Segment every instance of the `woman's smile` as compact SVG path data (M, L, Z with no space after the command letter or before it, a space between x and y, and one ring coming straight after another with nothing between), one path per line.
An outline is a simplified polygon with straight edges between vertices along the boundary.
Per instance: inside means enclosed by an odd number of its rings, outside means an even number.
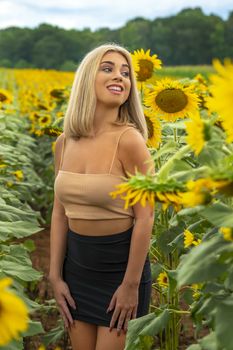
M124 89L121 85L115 84L111 84L113 85L110 85L107 87L110 92L114 94L118 95L122 93Z

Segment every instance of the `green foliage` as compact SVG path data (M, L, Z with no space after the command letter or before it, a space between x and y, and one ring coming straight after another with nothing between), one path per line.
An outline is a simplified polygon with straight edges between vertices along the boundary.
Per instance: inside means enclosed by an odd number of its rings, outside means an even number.
M209 207L205 208L201 213L201 215L207 219L214 225L218 227L232 227L233 229L233 209L225 204L223 203L215 203Z
M223 258L228 256L228 252L233 252L233 242L232 244L226 241L219 234L212 237L210 240L202 242L200 246L195 247L191 250L189 254L183 257L177 270L178 285L182 286L186 284L197 283L208 281L213 281L221 275L225 275L230 267L228 259ZM233 255L232 258L233 261Z
M180 316L184 314L190 315L196 329L196 344L190 345L189 350L231 350L233 342L233 335L230 330L233 311L233 245L232 236L224 236L223 228L233 228L233 201L232 144L226 143L224 133L215 126L215 120L208 117L209 128L212 136L208 139L198 156L194 155L184 137L185 127L183 120L173 123L164 123L163 133L164 139L158 150L150 150L155 163L156 173L152 178L143 176L139 173L129 179L128 183L135 189L155 192L155 221L151 243L150 252L153 275L153 287L158 299L158 305L151 304L151 309L156 310L154 321L166 311L169 313L169 320L160 323L160 331L145 328L143 335L152 336L158 349L173 350L179 349ZM130 330L126 349L138 349L142 347L141 329L136 327L142 323L139 319L133 321L134 328ZM182 196L179 191L187 191L189 201L179 207L172 206L172 200L178 203ZM159 195L169 194L171 199L167 203L166 208L162 208ZM196 203L193 199L197 198L201 190L208 198ZM191 233L192 238L185 243L185 230ZM201 332L203 328L209 330L209 334L201 338ZM182 300L187 302L188 309L183 309ZM190 13L186 11L181 15L189 18ZM203 110L201 114L203 119L207 118ZM148 319L148 324L153 324L153 319ZM194 188L187 186L195 183ZM221 183L225 179L228 183ZM197 10L197 16L201 15Z
M233 24L232 13L226 21L215 15L205 15L200 8L188 9L179 12L177 15L164 18L157 18L150 20L141 17L135 18L129 21L122 27L118 29L101 28L93 32L88 28L81 30L66 30L58 27L43 23L34 29L11 27L1 30L0 43L0 67L12 67L19 68L30 67L66 70L75 70L75 66L89 50L105 42L117 42L131 50L137 49L141 47L145 49L149 48L161 58L165 65L197 65L210 64L214 57L224 58L233 56L232 41ZM180 73L178 69L175 76L178 78ZM189 73L185 76L193 77L193 73Z
M35 146L33 138L25 134L26 122L25 120L16 116L6 115L0 115L0 122L1 134L0 159L2 167L0 167L0 190L1 194L0 205L0 279L7 276L12 278L14 291L25 303L29 311L33 314L33 312L40 309L41 305L29 299L25 294L26 288L29 282L38 282L42 275L41 273L33 268L29 254L34 248L33 240L28 240L24 243L18 243L16 239L23 239L41 230L39 223L39 219L43 222L41 217L39 211L33 210L34 201L36 197L35 190L43 187L43 183L33 169L33 162L37 157L36 152L32 152ZM22 336L31 336L44 332L43 328L40 322L30 320L28 329ZM23 340L20 336L19 340L15 340L0 349L15 350L23 349ZM18 178L15 172L22 173Z
M157 334L163 329L165 328L169 320L169 313L166 309L160 313L156 314L152 313L142 317L136 320L131 320L129 323L129 329L127 333L127 344L124 350L151 349L153 343L150 338Z

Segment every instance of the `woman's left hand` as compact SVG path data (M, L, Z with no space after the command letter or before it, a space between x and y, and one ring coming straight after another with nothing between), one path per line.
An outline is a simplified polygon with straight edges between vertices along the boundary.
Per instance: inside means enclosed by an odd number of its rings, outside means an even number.
M128 323L130 319L136 318L138 302L138 286L130 286L124 283L122 283L117 289L114 293L108 308L107 312L111 311L115 307L110 324L110 331L112 330L115 323L118 318L117 333L119 336L122 328L126 332L128 328Z

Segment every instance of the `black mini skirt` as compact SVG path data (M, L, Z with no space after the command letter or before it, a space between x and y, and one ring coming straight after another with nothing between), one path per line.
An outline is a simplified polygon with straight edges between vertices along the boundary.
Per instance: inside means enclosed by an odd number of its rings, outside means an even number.
M73 231L69 228L67 234L67 247L63 267L63 278L68 286L76 305L76 311L68 303L68 307L74 320L78 320L101 326L109 327L112 315L114 310L107 313L106 312L114 293L123 280L127 265L131 238L133 226L125 231L110 235L98 236L82 235ZM139 287L139 296L137 314L137 318L147 314L149 310L151 291L151 273L149 256L147 255L143 270ZM117 321L113 327L117 328Z

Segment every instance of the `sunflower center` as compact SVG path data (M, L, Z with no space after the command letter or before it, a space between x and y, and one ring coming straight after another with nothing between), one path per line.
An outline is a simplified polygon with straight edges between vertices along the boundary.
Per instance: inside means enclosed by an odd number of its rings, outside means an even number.
M163 111L167 113L174 113L182 111L186 106L188 102L187 96L185 94L182 90L173 88L169 88L159 92L155 99L156 103L162 111Z
M154 67L152 62L151 62L146 59L143 59L139 60L139 66L140 68L138 72L137 73L137 80L140 81L144 81L152 77L153 73L153 67Z
M60 99L64 98L63 97L63 89L54 89L50 91L50 95L55 98Z
M48 121L48 117L44 117L41 119L41 123L46 123Z
M7 96L4 94L0 92L0 102L6 101L7 100Z
M146 118L145 117L148 131L148 137L149 139L153 137L153 130L154 132L153 127L153 125L151 120L147 117Z

